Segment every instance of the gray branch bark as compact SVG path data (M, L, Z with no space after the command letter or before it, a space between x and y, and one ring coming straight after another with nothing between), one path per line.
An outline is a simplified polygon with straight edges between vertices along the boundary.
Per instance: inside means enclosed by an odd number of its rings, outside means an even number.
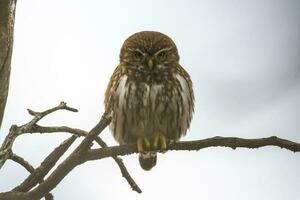
M55 164L77 137L86 137L88 142L83 142L80 148L83 150L89 150L94 139L101 147L107 147L106 143L98 136L97 137L96 129L103 127L103 130L110 122L110 117L98 124L93 130L93 135L88 135L89 133L83 130L78 129L65 126L54 126L50 127L37 125L37 123L46 116L50 114L59 110L66 110L74 112L78 112L78 110L74 108L67 106L66 102L61 102L59 105L49 109L42 112L36 112L30 109L27 109L29 114L33 116L32 120L25 124L20 126L12 125L8 134L4 140L0 148L0 169L5 163L8 158L20 164L26 168L31 174L18 186L14 188L8 196L0 196L0 200L2 199L13 199L17 198L13 195L21 194L29 191L39 183L41 184L44 178L54 166ZM30 164L20 157L14 154L12 149L14 141L16 140L18 136L28 133L56 133L59 132L66 132L74 135L68 140L64 142L58 147L51 152L44 160L38 168L34 169ZM111 156L115 161L119 167L122 175L127 181L133 190L141 194L141 190L130 175L121 158L115 156ZM45 193L44 197L49 200L53 198L52 194L50 193ZM30 199L35 199L35 197L30 197ZM93 139L89 138L93 136ZM10 196L11 193L13 196Z
M65 126L56 126L52 127L40 126L36 124L41 118L57 110L64 109L72 111L78 111L68 106L63 102L58 106L43 112L35 112L29 109L28 112L35 117L28 123L19 127L15 126L12 131L19 134L28 133L43 133L66 132L73 134L71 138L67 140L58 147L42 162L41 166L33 170L29 163L27 163L17 156L10 157L13 155L11 148L5 151L6 159L10 158L23 165L31 174L18 186L11 191L0 193L0 200L3 199L7 200L11 199L18 200L33 200L45 197L59 184L61 180L77 166L89 161L112 157L117 163L123 175L135 192L142 192L138 186L130 176L122 161L118 156L129 155L127 154L137 153L136 144L108 147L102 139L98 135L108 126L111 121L111 116L106 111L97 125L89 132ZM188 141L172 143L168 145L168 150L198 150L210 147L229 147L233 149L240 148L258 148L266 146L275 146L295 152L300 152L300 144L295 142L279 138L275 136L266 138L252 139L248 139L233 137L225 137L215 136L217 137L193 141ZM54 165L72 143L78 136L85 136L84 140L78 146L62 163L58 165L50 175L45 180L44 178L54 166ZM101 146L101 148L93 149L90 148L94 140Z
M4 114L5 108L9 87L9 81L11 66L11 61L13 45L13 38L14 22L15 16L16 0L1 0L0 3L0 130L1 128L2 121Z

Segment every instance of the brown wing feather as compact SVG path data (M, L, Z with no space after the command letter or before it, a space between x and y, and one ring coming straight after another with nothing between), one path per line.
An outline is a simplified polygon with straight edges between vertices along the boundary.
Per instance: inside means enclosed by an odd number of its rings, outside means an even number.
M105 109L109 109L108 108L111 103L112 97L116 89L118 84L118 80L119 80L122 74L121 66L119 64L115 69L111 77L107 88L105 94L105 98L104 102L105 106Z

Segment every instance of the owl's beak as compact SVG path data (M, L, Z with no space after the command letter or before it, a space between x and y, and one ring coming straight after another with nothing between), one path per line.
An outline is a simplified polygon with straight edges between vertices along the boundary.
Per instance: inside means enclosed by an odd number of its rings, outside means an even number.
M147 63L150 70L152 70L154 66L154 62L153 59L150 58Z

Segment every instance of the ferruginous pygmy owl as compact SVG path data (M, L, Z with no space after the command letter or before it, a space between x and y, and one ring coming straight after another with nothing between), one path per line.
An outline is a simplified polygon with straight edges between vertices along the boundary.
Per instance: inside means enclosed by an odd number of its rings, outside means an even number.
M141 167L145 170L150 170L156 163L157 156L156 150L165 151L168 145L171 141L178 141L186 132L190 125L194 108L194 98L192 86L192 82L188 73L180 66L177 48L172 39L162 33L151 31L144 31L133 34L125 41L121 49L120 56L120 63L112 75L105 94L105 105L106 109L111 109L112 113L112 121L110 127L114 137L119 144L129 144L136 143L139 154L139 160Z

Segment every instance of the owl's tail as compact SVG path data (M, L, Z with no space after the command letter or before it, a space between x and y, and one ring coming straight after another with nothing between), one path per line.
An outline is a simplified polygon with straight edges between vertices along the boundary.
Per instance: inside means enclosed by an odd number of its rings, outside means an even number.
M155 152L148 151L150 152L144 152L139 154L139 162L141 166L143 169L148 171L152 169L156 164L157 158L157 153Z

